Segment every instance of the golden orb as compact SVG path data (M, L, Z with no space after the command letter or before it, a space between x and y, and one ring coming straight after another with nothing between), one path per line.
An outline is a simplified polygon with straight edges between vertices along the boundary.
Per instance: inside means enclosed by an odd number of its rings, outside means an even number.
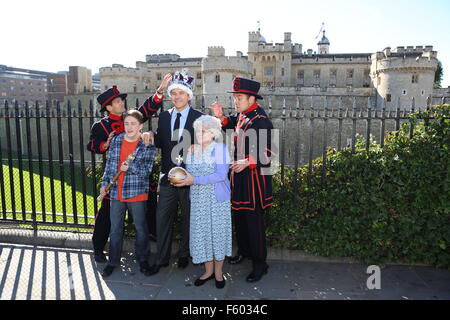
M168 174L168 179L169 179L171 183L175 184L180 182L186 178L187 176L187 172L184 168L180 167L175 167L171 169Z

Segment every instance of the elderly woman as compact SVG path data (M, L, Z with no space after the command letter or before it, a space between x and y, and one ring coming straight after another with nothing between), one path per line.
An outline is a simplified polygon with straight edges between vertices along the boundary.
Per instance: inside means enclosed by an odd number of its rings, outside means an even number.
M219 120L211 116L205 115L198 118L193 124L196 138L198 144L191 146L186 158L186 168L188 172L187 178L173 186L186 186L191 185L190 191L191 203L190 226L190 251L194 264L205 263L205 273L194 282L195 286L203 285L207 281L215 277L216 288L223 288L225 284L222 269L225 256L232 256L232 231L230 197L230 185L228 177L230 158L226 147L222 142L221 126Z

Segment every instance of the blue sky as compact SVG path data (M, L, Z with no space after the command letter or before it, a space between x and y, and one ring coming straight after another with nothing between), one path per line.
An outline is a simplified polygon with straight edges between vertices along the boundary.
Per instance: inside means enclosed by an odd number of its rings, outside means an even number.
M176 0L160 2L144 0L94 0L63 1L51 0L17 0L0 2L0 38L2 42L0 53L0 64L46 71L68 70L69 65L86 66L96 72L98 68L116 63L135 68L135 62L145 60L145 54L176 53L183 57L199 57L207 55L207 46L224 46L227 55L234 55L237 50L247 54L248 32L257 30L257 21L261 21L261 32L268 41L283 42L283 32L291 32L293 42L303 44L303 50L310 48L317 50L317 36L321 23L325 22L326 33L331 43L330 53L370 53L382 50L386 47L432 45L444 67L443 88L450 85L450 40L448 23L450 15L450 1L432 0L423 1L385 0L333 1L328 0L314 1L265 0L253 1L234 0L216 1L180 1Z

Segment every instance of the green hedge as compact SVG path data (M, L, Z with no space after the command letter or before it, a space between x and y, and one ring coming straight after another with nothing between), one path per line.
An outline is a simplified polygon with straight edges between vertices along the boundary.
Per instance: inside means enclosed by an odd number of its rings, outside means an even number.
M273 177L275 204L267 214L267 232L270 246L291 249L300 249L310 253L328 257L352 257L364 262L380 264L391 262L422 263L450 268L450 105L442 105L427 111L412 114L398 132L392 132L386 137L384 150L372 141L368 152L363 140L358 141L355 154L348 149L338 152L332 149L328 150L325 178L322 174L322 158L313 161L311 183L309 189L307 182L308 167L299 168L297 172L292 169L285 168L285 184L281 182L279 173ZM425 124L423 120L431 116L438 118ZM411 125L413 129L413 138L409 138Z

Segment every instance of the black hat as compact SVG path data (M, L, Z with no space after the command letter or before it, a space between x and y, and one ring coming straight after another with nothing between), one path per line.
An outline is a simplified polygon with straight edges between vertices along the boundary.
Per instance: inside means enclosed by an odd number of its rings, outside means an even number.
M120 97L123 101L127 96L127 94L121 94L118 90L116 85L113 85L113 87L105 91L96 98L98 102L101 106L100 112L102 112L106 111L106 106L110 104L115 98Z
M254 96L258 99L263 99L262 95L257 94L260 88L260 84L259 82L248 79L237 77L236 77L233 82L233 91L227 93L239 93L246 94Z

